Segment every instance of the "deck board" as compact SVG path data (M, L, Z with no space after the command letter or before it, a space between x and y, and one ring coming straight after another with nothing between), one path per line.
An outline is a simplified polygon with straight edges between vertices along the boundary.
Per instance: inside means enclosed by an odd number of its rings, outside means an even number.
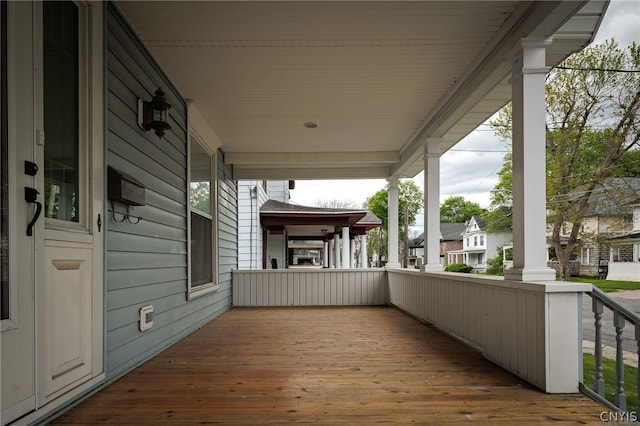
M453 424L472 421L479 424L601 424L600 415L606 409L584 396L545 394L481 357L478 353L394 308L384 307L234 308L115 382L55 420L55 424L256 424L317 423L334 424L357 423L365 424L380 423Z

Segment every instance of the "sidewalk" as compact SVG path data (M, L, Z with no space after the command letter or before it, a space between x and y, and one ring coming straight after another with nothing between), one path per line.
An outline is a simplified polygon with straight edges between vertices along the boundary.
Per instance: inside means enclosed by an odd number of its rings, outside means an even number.
M638 354L628 351L623 351L623 356L624 364L638 368ZM608 358L614 360L616 359L616 348L614 347L604 345L603 348L603 357ZM594 354L595 348L595 342L583 340L583 352L586 353Z

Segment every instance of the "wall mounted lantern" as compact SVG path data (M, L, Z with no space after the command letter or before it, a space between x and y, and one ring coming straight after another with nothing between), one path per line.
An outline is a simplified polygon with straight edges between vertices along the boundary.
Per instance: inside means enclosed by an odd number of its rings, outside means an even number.
M138 123L140 127L147 131L154 129L156 135L160 138L165 134L165 131L170 129L171 127L168 122L168 110L172 107L168 102L162 89L158 88L155 92L154 98L150 101L143 101L142 99L138 99Z

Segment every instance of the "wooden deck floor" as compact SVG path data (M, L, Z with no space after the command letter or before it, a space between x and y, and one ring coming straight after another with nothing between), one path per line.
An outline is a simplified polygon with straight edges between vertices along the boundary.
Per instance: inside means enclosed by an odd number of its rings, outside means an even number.
M386 307L355 307L351 308L234 308L58 418L56 424L209 424L281 424L294 422L335 424L358 423L364 424L383 423L451 424L470 421L482 424L550 423L559 424L602 424L599 417L604 408L582 395L555 395L545 394L484 359L479 354L395 309Z

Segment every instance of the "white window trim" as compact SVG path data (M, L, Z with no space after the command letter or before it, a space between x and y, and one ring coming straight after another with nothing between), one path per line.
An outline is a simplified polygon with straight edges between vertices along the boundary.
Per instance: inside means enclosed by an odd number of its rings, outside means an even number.
M190 191L191 175L191 143L198 143L201 149L211 156L211 205L213 212L211 215L205 214L199 210L193 209L188 204L187 227L188 275L187 278L187 299L191 300L216 291L221 287L218 281L218 222L218 207L217 202L218 196L217 173L217 157L213 149L201 140L192 129L188 137L187 152L188 175L187 182L187 191ZM212 275L213 281L209 283L200 285L193 288L191 286L191 223L191 212L194 211L201 215L212 218ZM189 194L187 194L187 202L189 203Z

